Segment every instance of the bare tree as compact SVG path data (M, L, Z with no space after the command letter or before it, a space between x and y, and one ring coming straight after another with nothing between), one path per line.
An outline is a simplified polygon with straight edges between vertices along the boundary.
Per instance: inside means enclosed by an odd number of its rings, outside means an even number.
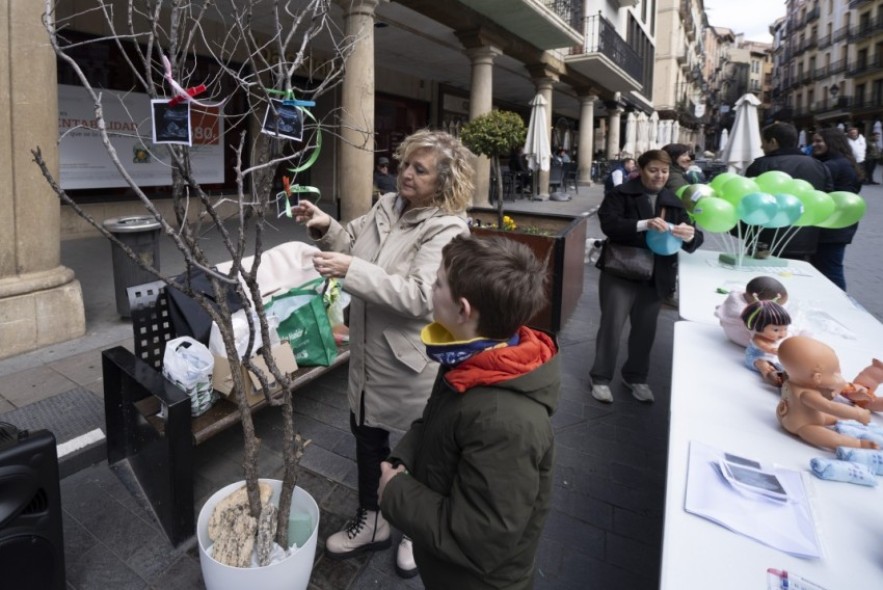
M45 0L44 22L50 43L62 66L72 71L94 106L93 132L97 132L112 163L145 210L169 236L185 260L188 276L199 269L209 277L217 305L187 284L178 287L195 299L218 325L231 367L241 364L259 376L264 392L273 379L282 385L283 393L267 400L284 415L284 449L284 476L276 529L277 543L287 547L289 507L305 442L294 431L291 378L279 370L267 345L260 354L272 373L272 379L260 371L249 358L240 358L236 348L230 310L223 292L232 288L245 303L250 326L249 350L259 335L263 342L270 342L268 322L256 277L261 258L263 229L276 212L272 183L278 166L294 166L294 170L320 146L320 128L302 104L323 94L340 81L343 62L357 40L344 37L329 16L330 0L94 0L76 3L73 14L66 0ZM205 191L191 169L191 149L185 145L154 145L148 136L140 139L150 157L169 161L174 219L162 214L153 199L127 171L111 139L117 131L108 129L105 107L119 95L101 87L74 57L85 46L112 45L126 66L134 84L127 91L179 101L197 101L192 109L208 104L219 106L227 134L234 134L233 165L235 189L220 198ZM255 432L240 370L231 372L245 440L244 468L251 514L257 520L261 510L258 488L258 460L261 443ZM45 178L59 198L134 261L168 285L172 279L146 263L91 216L62 187L37 146L31 151ZM294 151L285 139L258 132L266 110L279 115L280 101L303 113L303 141ZM216 271L200 243L205 224L216 228L232 266L227 274ZM87 38L73 33L81 24L100 22L103 34ZM297 76L310 75L320 68L322 76L308 87L297 87ZM199 79L205 62L212 65L209 78ZM240 113L233 110L229 97L239 95ZM328 48L325 60L317 59L319 43ZM242 259L254 255L253 267L243 268ZM233 230L225 226L224 220L235 219ZM143 123L133 119L133 130Z

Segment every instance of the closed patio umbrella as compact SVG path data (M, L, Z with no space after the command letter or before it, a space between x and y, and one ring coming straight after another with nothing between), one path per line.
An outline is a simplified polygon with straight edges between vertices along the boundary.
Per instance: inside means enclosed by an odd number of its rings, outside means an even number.
M550 143L550 132L547 125L546 112L546 100L538 93L530 103L532 108L524 148L524 153L526 157L528 168L534 172L534 186L536 195L536 187L537 171L541 170L550 171L551 148Z
M726 149L728 142L729 137L729 133L728 129L724 128L721 134L719 146L719 151L722 155Z
M735 108L736 112L734 124L728 140L727 146L721 159L727 164L729 171L743 175L750 164L757 158L763 156L757 108L761 103L753 94L748 93L742 96L736 103Z

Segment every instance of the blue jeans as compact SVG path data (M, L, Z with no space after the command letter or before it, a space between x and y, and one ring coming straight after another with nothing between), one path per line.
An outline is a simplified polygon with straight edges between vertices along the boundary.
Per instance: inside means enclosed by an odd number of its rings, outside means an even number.
M843 243L819 243L816 252L811 256L810 261L814 267L835 284L844 291L846 291L846 284L843 263L847 244Z

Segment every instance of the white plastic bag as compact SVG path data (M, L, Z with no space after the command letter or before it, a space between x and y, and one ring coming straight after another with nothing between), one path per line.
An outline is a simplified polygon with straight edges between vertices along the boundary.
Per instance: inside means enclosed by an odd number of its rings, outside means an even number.
M199 416L209 409L214 402L212 379L214 360L208 348L193 338L185 336L167 341L163 359L163 375L168 379L187 393L191 401L191 412L193 416Z
M263 346L258 319L253 312L252 325L255 331L255 336L252 348L248 349L249 334L250 328L245 309L241 309L231 315L231 320L237 353L241 360L249 357ZM223 358L227 358L226 350L217 322L212 322L209 343L209 350L213 355ZM268 317L271 339L276 330L270 318Z

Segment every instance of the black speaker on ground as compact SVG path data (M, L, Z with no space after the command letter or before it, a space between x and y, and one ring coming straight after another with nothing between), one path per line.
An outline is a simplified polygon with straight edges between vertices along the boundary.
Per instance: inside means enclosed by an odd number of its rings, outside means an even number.
M65 586L64 552L58 466L55 437L48 430L20 431L12 425L0 422L0 588L7 590L63 590Z

